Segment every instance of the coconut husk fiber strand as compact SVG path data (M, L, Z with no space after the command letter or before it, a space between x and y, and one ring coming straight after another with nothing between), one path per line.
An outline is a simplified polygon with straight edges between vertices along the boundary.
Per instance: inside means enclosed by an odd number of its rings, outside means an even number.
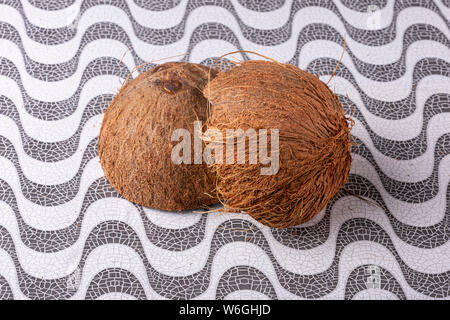
M206 121L208 106L207 101L201 93L209 78L215 77L216 72L207 67L191 63L170 62L162 64L125 83L106 111L99 136L98 151L101 165L110 184L127 200L148 207L171 211L178 211L194 209L218 202L209 195L215 186L215 176L206 164L174 164L171 158L172 148L177 142L171 141L172 131L181 128L187 129L194 137L194 120ZM192 154L195 148L191 145Z
M243 62L229 71L219 73L204 89L204 94L211 103L211 112L208 122L208 128L220 130L225 137L227 129L267 129L270 137L270 129L279 129L279 171L273 175L261 175L262 163L251 164L248 160L249 153L248 142L245 147L247 159L244 164L215 163L210 166L218 178L216 189L220 197L225 200L224 210L232 212L243 211L265 225L277 228L291 227L308 221L324 208L345 182L348 176L351 162L350 149L350 134L351 124L335 94L319 78L291 65L268 61L255 60Z

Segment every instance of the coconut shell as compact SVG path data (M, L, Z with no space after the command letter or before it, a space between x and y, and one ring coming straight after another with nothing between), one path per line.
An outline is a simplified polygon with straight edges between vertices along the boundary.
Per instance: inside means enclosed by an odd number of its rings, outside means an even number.
M280 228L295 226L308 221L321 211L343 185L348 176L351 162L350 147L350 125L343 108L335 94L319 78L291 65L265 61L246 61L229 71L222 72L205 87L204 94L212 104L208 127L220 130L224 136L227 129L267 129L269 150L271 150L270 129L279 129L279 171L273 175L261 175L260 168L269 166L260 163L250 164L248 160L248 140L245 148L247 157L245 164L215 163L212 166L218 177L217 192L225 201L225 211L244 211L263 224L271 227Z
M140 75L123 86L106 111L99 136L98 151L101 165L109 182L124 198L137 204L162 210L175 211L194 209L215 203L217 200L208 195L214 189L215 177L206 164L173 164L171 157L172 147L179 142L171 142L172 131L181 128L187 129L194 137L194 120L206 121L208 103L201 92L210 77L214 77L217 73L206 66L190 63L169 62L158 66ZM193 143L190 148L194 150Z

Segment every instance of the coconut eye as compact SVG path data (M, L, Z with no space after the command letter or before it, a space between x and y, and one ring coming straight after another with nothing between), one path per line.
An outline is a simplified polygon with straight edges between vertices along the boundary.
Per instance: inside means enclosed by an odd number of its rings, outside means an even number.
M173 79L174 80L170 80L164 81L162 87L164 91L168 93L173 94L182 88L182 84L179 80Z

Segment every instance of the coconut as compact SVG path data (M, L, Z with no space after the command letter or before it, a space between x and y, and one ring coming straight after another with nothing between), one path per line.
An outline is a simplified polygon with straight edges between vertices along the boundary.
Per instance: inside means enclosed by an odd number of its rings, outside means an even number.
M172 140L172 133L177 129L186 129L193 137L194 133L194 120L206 121L208 102L201 93L209 78L214 78L216 72L205 66L191 63L170 62L158 66L127 82L116 96L105 113L99 137L98 150L101 165L109 182L124 198L137 204L162 210L175 211L194 209L218 202L208 194L215 188L215 177L206 164L175 164L171 157L173 147L177 142Z
M218 178L216 189L218 194L224 201L224 210L234 212L244 211L261 223L270 227L281 228L295 226L308 221L321 211L342 186L348 177L351 161L350 150L351 146L350 137L351 121L347 118L343 108L335 94L317 77L291 65L268 61L253 60L242 63L228 71L222 72L205 87L204 94L211 103L211 112L208 122L208 129L219 131L226 139L208 143L224 144L222 150L226 150L226 144L231 142L227 131L240 129L244 132L253 128L258 134L260 129L267 129L267 151L277 153L279 161L279 169L271 174L262 175L261 169L268 166L260 162L250 163L250 139L246 139L244 163L237 163L237 155L225 154L225 159L234 161L215 161L211 166ZM270 139L275 133L278 129L278 149ZM230 137L236 147L238 134ZM259 134L259 149L263 136Z

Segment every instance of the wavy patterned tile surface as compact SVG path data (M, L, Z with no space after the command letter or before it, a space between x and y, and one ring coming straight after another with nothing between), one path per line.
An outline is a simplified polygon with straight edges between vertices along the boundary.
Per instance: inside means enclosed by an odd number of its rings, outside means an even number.
M361 298L450 299L450 7L448 1L367 1L287 0L267 1L241 0L126 0L0 0L0 299L96 299L109 296L140 299L220 299L263 296L269 299L356 299ZM356 122L353 132L353 162L349 181L328 206L312 221L302 226L281 230L266 228L243 214L168 213L141 207L127 202L110 187L100 167L96 147L103 112L120 86L120 82L134 66L150 60L187 52L174 59L209 64L213 58L234 50L252 50L298 66L327 80L332 74L346 39L346 54L330 85ZM243 60L256 58L250 54L237 54Z

